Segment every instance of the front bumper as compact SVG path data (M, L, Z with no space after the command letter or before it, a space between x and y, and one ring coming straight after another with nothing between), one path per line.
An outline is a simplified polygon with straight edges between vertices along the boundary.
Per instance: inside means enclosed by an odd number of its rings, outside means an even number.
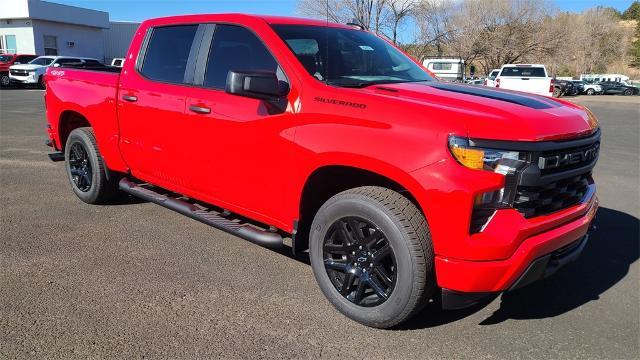
M30 84L34 84L38 82L37 77L36 79L35 75L20 76L11 75L10 73L10 81L14 83Z
M550 260L557 259L558 251L562 252L581 239L585 239L598 207L597 196L592 192L588 201L567 209L577 213L578 217L568 222L524 239L517 248L513 255L506 259L493 261L472 261L436 256L435 262L438 284L441 288L467 293L483 293L500 292L521 287L526 285L540 276L526 275L531 272L537 275L540 270L547 276L569 261L563 261L559 264ZM552 272L546 265L558 264ZM579 256L578 251L572 259ZM576 249L582 250L583 245Z

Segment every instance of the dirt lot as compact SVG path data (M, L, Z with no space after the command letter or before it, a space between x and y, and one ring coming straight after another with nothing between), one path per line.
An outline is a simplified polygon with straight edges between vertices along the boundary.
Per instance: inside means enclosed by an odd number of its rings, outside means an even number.
M96 357L139 358L143 357L308 358L320 357L353 359L366 358L638 358L640 351L640 306L639 241L640 97L586 97L571 99L590 107L600 119L604 134L600 162L595 171L602 206L596 224L598 228L580 259L553 277L503 297L481 308L445 313L431 306L404 327L389 331L370 329L350 321L335 311L321 294L306 261L256 246L152 204L126 200L111 206L91 206L83 204L71 193L62 163L50 163L45 144L44 111L41 91L1 90L0 101L0 358L77 358Z

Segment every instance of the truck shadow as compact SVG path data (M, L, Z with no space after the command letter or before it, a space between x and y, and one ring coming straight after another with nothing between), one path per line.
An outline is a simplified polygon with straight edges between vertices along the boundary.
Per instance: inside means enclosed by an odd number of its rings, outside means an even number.
M599 208L595 222L597 230L592 233L588 243L580 258L574 263L568 265L553 276L513 292L502 294L500 308L487 318L480 322L480 325L494 325L509 319L527 320L554 317L575 309L591 301L597 301L602 294L623 279L628 273L631 264L638 260L640 249L640 221L635 217L619 211L607 208ZM434 327L462 319L482 309L486 304L459 311L442 311L437 304L431 304L412 320L399 327L403 329L414 329Z

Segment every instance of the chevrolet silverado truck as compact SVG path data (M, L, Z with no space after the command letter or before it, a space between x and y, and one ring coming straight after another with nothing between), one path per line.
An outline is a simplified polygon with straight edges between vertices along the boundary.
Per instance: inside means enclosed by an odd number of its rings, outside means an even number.
M106 204L119 192L131 194L266 247L277 248L290 241L293 254L308 253L315 278L327 299L345 316L372 327L389 328L414 316L428 301L437 301L446 309L466 307L550 275L578 256L587 243L588 231L598 205L592 174L598 155L601 133L595 116L583 106L531 94L436 81L426 69L385 40L350 26L305 19L230 14L177 16L144 21L133 38L122 69L63 66L47 69L45 97L49 144L63 154L71 187L79 199L90 204Z

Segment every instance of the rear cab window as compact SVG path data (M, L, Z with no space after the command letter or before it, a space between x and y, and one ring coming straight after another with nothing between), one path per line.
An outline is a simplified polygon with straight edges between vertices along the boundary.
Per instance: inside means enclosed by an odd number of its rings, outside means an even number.
M505 77L547 77L544 67L522 67L505 67L501 72L500 76Z

